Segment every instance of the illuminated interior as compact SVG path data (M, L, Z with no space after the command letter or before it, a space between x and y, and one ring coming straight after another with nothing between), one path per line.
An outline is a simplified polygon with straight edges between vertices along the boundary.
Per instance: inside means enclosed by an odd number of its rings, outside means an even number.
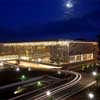
M96 42L91 42L79 41L67 40L63 41L65 40L60 40L58 41L49 41L35 42L31 42L15 43L1 43L0 46L1 47L0 50L0 60L10 60L19 59L23 60L32 61L40 63L47 63L60 64L73 63L77 62L93 60L96 59L98 48L98 43Z

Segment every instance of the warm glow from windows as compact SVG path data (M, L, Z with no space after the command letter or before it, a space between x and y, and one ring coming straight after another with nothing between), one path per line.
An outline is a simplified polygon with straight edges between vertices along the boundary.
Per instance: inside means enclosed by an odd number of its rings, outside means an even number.
M94 58L93 57L93 53L89 53L91 54L84 54L78 55L70 56L70 63L73 63L83 61L93 60Z

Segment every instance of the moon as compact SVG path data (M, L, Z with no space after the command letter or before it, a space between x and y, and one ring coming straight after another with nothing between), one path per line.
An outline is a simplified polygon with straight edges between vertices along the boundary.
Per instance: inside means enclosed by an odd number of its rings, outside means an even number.
M74 6L72 2L71 1L67 1L66 4L67 9L68 8L72 8Z

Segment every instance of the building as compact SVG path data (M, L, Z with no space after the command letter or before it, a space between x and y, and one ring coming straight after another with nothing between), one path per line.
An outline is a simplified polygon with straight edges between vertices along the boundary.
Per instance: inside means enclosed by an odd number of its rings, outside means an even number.
M60 64L66 64L80 62L94 60L96 60L98 52L98 43L96 42L89 42L81 41L65 40L60 40L56 41L49 41L33 42L29 42L13 43L1 43L0 46L0 60L6 60L19 59L32 61L37 62L45 63Z

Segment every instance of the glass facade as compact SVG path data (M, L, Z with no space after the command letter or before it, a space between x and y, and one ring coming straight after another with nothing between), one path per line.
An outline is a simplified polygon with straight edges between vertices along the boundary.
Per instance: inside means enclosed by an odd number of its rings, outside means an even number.
M70 63L73 63L85 61L94 60L93 53L88 53L90 54L84 54L78 55L70 56Z
M91 60L96 59L98 50L98 44L95 42L86 42L78 41L74 41L70 40L72 41L67 40L63 41L63 40L61 41L52 41L36 42L31 42L15 43L1 43L0 46L0 57L1 57L0 59L2 59L2 57L7 56L8 56L10 60L11 59L15 58L17 59L33 61L38 62L48 63L65 64L78 62ZM6 58L8 57L4 57ZM17 57L14 57L15 56Z

